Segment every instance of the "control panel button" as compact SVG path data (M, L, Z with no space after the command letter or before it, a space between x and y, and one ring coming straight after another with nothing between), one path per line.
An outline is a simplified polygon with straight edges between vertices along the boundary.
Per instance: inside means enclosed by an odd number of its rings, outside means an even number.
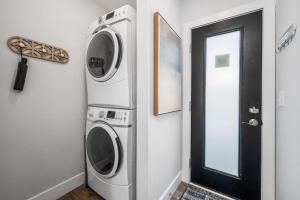
M99 114L99 118L104 118L105 116L105 111L100 111Z

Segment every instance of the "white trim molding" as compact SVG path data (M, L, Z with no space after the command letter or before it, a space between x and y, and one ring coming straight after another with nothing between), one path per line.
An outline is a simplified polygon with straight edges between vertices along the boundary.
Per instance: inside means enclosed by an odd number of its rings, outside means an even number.
M149 74L150 68L148 68L149 64L149 44L148 40L149 36L149 32L148 19L149 15L148 11L149 7L148 2L150 0L137 0L137 67L137 130L137 135L136 160L137 165L136 168L136 199L148 199L148 187L149 183L148 174L148 141L149 143L148 136L149 125L148 125L150 109L149 107L150 103L149 90L150 92L149 78Z
M190 170L189 165L191 153L190 151L191 147L191 114L189 109L189 105L191 100L191 56L190 52L191 36L191 30L196 28L243 15L260 10L263 10L263 39L262 80L262 104L263 114L262 119L264 123L262 127L262 178L261 182L262 186L262 200L275 200L275 140L276 136L275 123L275 103L276 97L275 86L276 58L275 51L276 45L275 28L276 0L260 0L252 3L221 12L211 16L184 24L183 47L183 99L183 126L182 167L183 165L182 174L183 181L190 182Z
M57 199L61 197L74 189L84 184L85 178L85 174L86 173L82 172L54 186L32 197L26 200L52 200Z
M173 194L174 193L181 182L182 178L182 172L180 171L172 181L170 184L159 199L160 200L170 200Z

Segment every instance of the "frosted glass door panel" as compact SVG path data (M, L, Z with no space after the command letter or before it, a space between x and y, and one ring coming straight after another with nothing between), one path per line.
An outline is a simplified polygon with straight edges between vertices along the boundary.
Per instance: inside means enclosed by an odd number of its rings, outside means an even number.
M206 38L206 74L205 119L205 167L213 169L230 175L239 176L239 94L240 66L240 48L241 32L239 31L233 32Z

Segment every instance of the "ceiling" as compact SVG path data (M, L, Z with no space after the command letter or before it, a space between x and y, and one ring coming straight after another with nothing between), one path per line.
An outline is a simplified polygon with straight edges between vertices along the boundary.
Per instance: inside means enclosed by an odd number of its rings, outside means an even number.
M105 8L109 11L113 10L122 6L128 4L134 7L135 9L136 7L136 0L95 0L98 2Z

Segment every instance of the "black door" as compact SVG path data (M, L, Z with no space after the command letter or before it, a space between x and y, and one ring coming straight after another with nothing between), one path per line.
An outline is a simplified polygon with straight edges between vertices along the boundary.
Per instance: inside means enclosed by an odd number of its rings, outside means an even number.
M192 30L192 111L191 170L191 181L211 189L239 199L248 200L259 200L261 195L261 129L262 71L262 11L257 12L223 21Z

